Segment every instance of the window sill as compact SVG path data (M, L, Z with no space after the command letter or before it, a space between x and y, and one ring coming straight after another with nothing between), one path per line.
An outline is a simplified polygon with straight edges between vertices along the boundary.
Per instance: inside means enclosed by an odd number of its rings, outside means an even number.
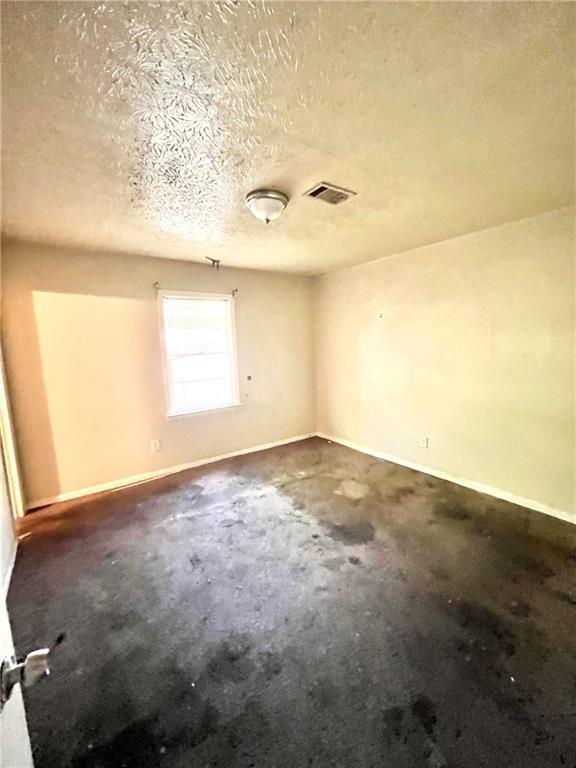
M190 417L201 416L205 414L213 414L233 410L242 407L242 403L239 402L228 406L217 406L201 410L169 413L166 418L170 420Z

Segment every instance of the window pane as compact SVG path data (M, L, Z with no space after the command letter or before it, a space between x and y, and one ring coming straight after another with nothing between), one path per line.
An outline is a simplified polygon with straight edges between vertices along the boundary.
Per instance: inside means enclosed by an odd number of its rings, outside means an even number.
M171 377L173 383L208 379L231 378L232 374L230 362L230 355L227 353L187 356L175 358L170 361Z
M171 399L172 405L172 409L175 411L184 411L186 408L186 403L185 388L184 384L176 384L171 386L172 395Z
M224 300L203 300L175 298L164 298L164 310L167 352L168 356L206 352L226 351L228 344L228 302Z
M228 406L236 403L233 338L232 333L232 305L229 299L207 299L183 296L174 297L165 296L162 300L168 378L169 379L171 413L183 413Z
M169 357L190 354L220 352L226 350L227 346L227 336L225 327L211 327L207 326L198 328L173 328L167 327L166 332L166 342L167 352Z
M178 392L173 401L175 411L184 411L201 410L207 408L224 407L233 403L233 394L231 382L228 380L209 380L205 381L190 382L183 384L177 384L175 388Z

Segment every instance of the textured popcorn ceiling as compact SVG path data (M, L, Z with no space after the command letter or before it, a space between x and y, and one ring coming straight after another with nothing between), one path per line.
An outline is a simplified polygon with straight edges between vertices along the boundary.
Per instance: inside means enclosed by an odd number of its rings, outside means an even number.
M223 264L321 273L571 204L574 199L574 3L296 3L247 1L234 3L2 2L3 229L9 235L33 240L185 259L221 258ZM293 197L284 216L267 227L254 219L244 206L245 193L258 186L276 186ZM323 179L358 191L358 196L336 208L301 196L310 187Z

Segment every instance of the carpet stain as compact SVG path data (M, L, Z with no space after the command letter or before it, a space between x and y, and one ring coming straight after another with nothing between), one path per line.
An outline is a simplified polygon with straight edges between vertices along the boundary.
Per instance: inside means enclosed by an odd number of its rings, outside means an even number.
M421 695L411 702L411 711L414 716L420 723L430 738L435 739L435 732L437 721L436 711L434 703L425 695Z
M229 459L145 484L58 505L25 516L8 602L17 654L48 645L63 631L68 635L52 656L50 677L24 692L36 768L185 768L339 767L502 768L567 765L574 752L573 710L576 621L572 591L576 527L449 484L316 438L254 454Z
M435 517L458 521L464 521L471 518L470 512L459 502L455 500L447 500L445 499L438 502L434 505L432 510Z
M214 651L207 664L207 671L210 678L219 682L230 680L238 682L247 678L253 671L254 664L248 656L252 648L246 637L240 636L232 636L220 644Z
M357 501L365 497L372 492L369 485L351 479L349 480L343 480L334 492L337 495L339 495L351 500Z
M367 522L360 522L356 523L341 524L329 523L324 523L328 534L331 538L342 542L347 545L364 544L373 541L375 534L375 530L373 525Z

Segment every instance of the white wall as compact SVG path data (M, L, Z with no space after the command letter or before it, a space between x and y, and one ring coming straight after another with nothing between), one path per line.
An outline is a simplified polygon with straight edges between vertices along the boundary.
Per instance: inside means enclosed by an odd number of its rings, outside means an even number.
M574 211L564 209L407 252L320 277L317 286L316 333L318 428L322 432L404 460L439 470L462 480L472 480L559 511L576 522L574 507ZM419 435L429 436L429 449L419 448Z
M0 532L1 536L0 547L0 584L7 586L7 581L9 577L15 555L16 545L16 538L11 511L9 505L8 498L7 483L3 463L0 461L0 495L1 513Z
M4 349L26 497L32 503L61 494L164 468L314 432L315 412L312 279L255 270L217 269L195 263L69 250L7 241L3 249ZM242 407L232 410L166 419L155 281L164 289L227 293L237 288L236 323ZM151 453L150 440L161 439L162 451Z
M33 763L27 727L22 694L20 686L15 686L10 699L6 704L3 711L0 715L0 768L32 768ZM3 594L0 600L0 654L5 655L11 655L14 651L5 600Z
M0 658L13 655L14 648L6 600L17 547L17 540L13 514L10 504L4 450L4 445L0 444L0 625ZM20 686L16 686L13 691L11 697L0 714L0 768L34 768L22 693ZM9 425L9 421L4 380L0 370L0 420L3 428ZM2 438L12 444L12 434L8 435L2 434ZM2 352L0 348L0 369L2 365ZM3 308L0 301L0 313ZM0 332L0 343L3 338ZM0 252L0 267L2 262Z
M32 758L27 728L22 694L20 686L16 686L0 717L0 768L32 768ZM8 589L12 563L15 552L16 542L8 498L7 485L3 464L0 456L0 504L1 526L1 585L2 593L0 597L0 657L12 655L14 650L7 608L5 598Z

